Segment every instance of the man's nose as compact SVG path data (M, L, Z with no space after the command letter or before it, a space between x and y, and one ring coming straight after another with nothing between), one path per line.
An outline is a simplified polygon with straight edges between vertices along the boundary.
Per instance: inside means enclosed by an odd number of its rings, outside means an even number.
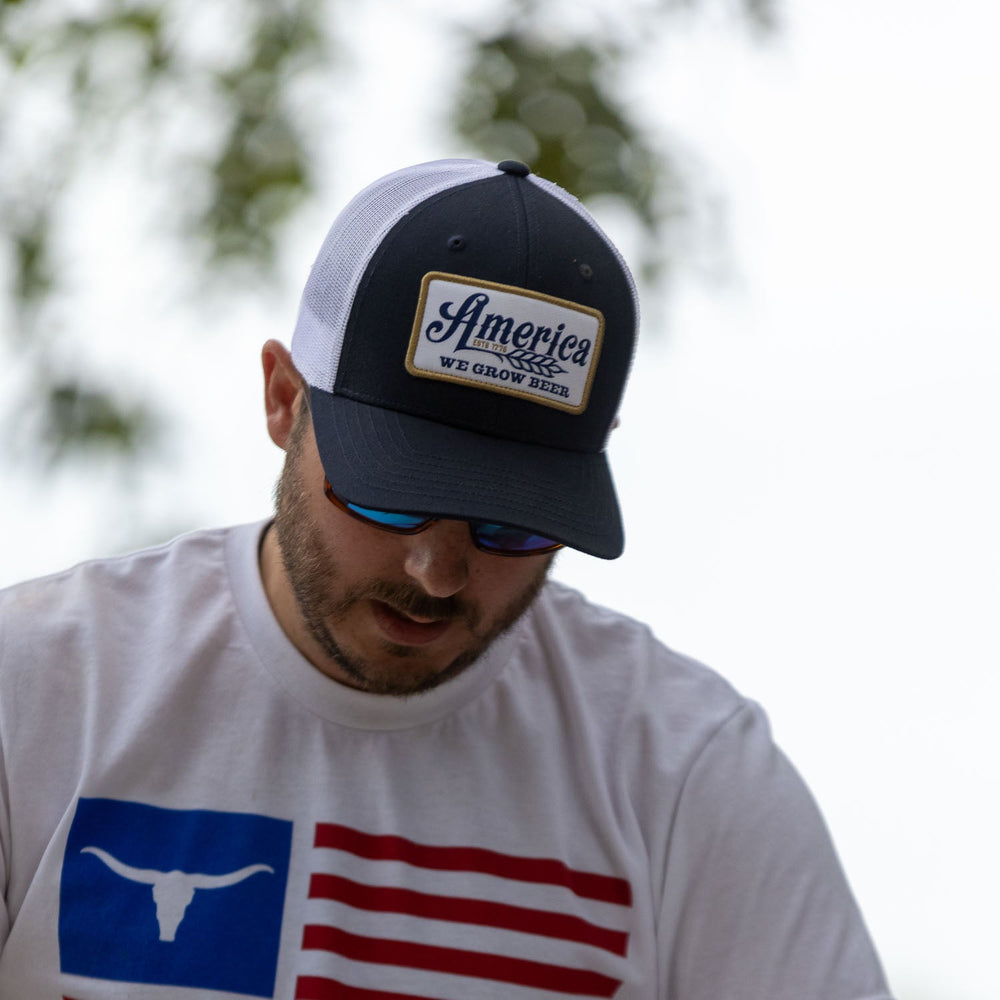
M435 597L450 597L462 590L468 582L469 574L468 561L472 544L467 524L461 521L443 520L433 524L425 530L407 538L407 553L404 565L407 575L413 580L429 595Z

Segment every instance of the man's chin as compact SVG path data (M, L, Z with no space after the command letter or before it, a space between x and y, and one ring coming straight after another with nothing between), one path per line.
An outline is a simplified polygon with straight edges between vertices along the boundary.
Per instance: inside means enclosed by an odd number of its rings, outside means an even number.
M314 633L314 637L326 655L327 663L320 668L333 679L345 685L368 693L404 697L426 692L455 677L474 662L483 651L483 646L463 650L456 656L449 657L444 651L435 656L423 646L393 642L381 636L374 644L376 648L371 653L363 654L338 643L328 630L324 629L319 635Z
M475 657L462 657L443 668L435 667L420 667L415 662L412 647L400 647L396 656L387 648L385 660L376 665L341 659L337 663L339 670L334 678L349 686L368 693L387 696L405 697L426 693L458 675L474 661Z

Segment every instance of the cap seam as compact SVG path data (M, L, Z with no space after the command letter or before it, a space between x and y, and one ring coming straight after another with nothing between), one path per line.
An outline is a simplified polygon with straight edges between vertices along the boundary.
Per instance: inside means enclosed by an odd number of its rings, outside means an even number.
M520 285L525 288L528 284L528 277L532 272L530 257L532 250L530 234L530 223L523 191L518 176L506 174L508 186L512 187L512 192L518 211L518 238L521 260Z

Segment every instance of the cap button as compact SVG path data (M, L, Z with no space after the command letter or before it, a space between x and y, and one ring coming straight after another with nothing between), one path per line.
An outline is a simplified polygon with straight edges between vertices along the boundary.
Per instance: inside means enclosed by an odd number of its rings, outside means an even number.
M498 165L498 169L508 174L521 177L526 177L531 172L529 167L525 164L519 161L513 160L503 160Z

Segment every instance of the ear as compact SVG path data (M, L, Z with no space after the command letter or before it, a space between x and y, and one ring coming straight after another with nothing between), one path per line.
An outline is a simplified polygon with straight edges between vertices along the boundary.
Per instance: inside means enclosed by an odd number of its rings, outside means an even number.
M266 416L269 436L278 447L284 449L302 401L303 394L308 391L304 381L293 363L289 351L277 340L268 340L262 350L262 359Z

